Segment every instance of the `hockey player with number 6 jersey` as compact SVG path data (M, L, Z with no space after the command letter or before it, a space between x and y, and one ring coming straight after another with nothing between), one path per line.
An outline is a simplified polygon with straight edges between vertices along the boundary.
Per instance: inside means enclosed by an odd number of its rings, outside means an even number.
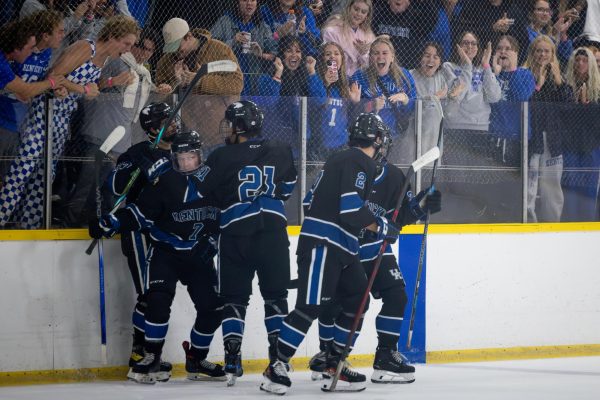
M304 201L306 211L300 234L297 253L299 283L296 307L284 320L278 343L278 356L276 361L271 363L263 375L265 379L260 389L277 394L284 394L291 385L286 365L295 353L314 320L318 317L320 308L338 300L342 308L335 321L334 342L327 355L325 373L330 378L336 371L355 316L367 287L367 279L359 258L359 234L365 228L374 232L378 239L394 242L400 230L383 216L376 217L367 206L366 201L371 193L376 175L375 159L389 137L389 130L377 114L360 114L350 129L349 148L329 157ZM365 389L367 377L343 365L337 390L358 391ZM328 390L331 379L321 389ZM362 315L358 318L362 325Z

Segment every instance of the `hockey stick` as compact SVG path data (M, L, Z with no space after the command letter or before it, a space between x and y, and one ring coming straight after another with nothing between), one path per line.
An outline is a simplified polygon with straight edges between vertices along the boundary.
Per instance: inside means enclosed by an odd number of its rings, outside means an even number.
M125 128L122 126L117 126L110 134L95 154L95 183L96 205L96 215L99 219L102 214L101 173L102 164L104 158L115 145L122 139L125 134ZM99 292L100 312L101 334L101 343L102 361L105 366L107 363L106 312L105 307L104 272L103 249L103 243L101 239L98 244L99 278Z
M335 391L345 360L349 353L353 340L354 335L358 327L375 278L378 272L388 242L384 240L381 246L372 271L369 277L367 286L355 315L352 326L350 331L334 376L329 389L322 388L323 390L332 392ZM438 159L440 154L439 147L434 147L412 163L407 173L395 208L392 217L392 222L396 221L398 215L412 178L414 174L428 164Z
M230 60L218 60L202 65L188 86L181 99L177 104L168 118L161 128L155 140L152 145L153 149L157 147L165 131L169 127L176 117L184 102L202 77L210 73L225 72L235 72L238 68L238 64ZM121 195L117 200L111 210L111 213L116 211L126 198L127 195L141 172L139 168L136 168L132 174L128 182ZM94 239L86 250L86 254L91 255L92 252L98 241L97 239Z
M425 253L430 217L430 212L428 209L426 216L424 227L423 235L420 248L415 286L413 294L409 327L406 346L408 350L411 348L412 337L413 333L416 314L417 301ZM436 107L440 113L441 117L437 143L438 149L442 145L444 125L444 115L440 100L435 96L435 103ZM437 169L439 159L436 159L433 166L430 188L430 193L434 191L435 176Z

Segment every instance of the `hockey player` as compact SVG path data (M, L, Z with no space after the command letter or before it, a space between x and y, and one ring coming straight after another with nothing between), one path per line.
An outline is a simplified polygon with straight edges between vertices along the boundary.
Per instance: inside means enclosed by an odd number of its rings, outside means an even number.
M397 349L407 299L404 280L389 243L385 251L371 290L372 297L382 299L383 305L376 319L376 330L378 334L378 345L373 366L374 371L370 380L374 383L410 383L414 381L414 369ZM381 157L378 161L378 174L368 201L368 207L376 217L391 217L396 206L405 178L401 170L385 160L391 146L390 140L389 147L380 153ZM340 308L335 303L322 309L319 318L319 334L321 351L312 358L309 364L313 379L320 379L326 366L326 358L328 350L334 341L336 346L342 346L346 344L335 341L333 333L333 321ZM414 198L409 190L398 215L398 223L402 226L409 225L426 216L427 212L436 213L441 210L441 193L436 190L427 195L429 189L425 189ZM372 273L382 242L365 230L359 239L360 246L359 255L368 278ZM419 203L425 196L423 208Z
M320 307L329 304L336 299L340 303L342 311L336 318L334 328L334 341L327 355L325 372L328 377L335 373L355 315L367 286L367 279L359 258L359 233L365 228L375 233L378 240L385 239L393 243L398 238L399 228L382 216L375 216L366 205L366 201L372 190L376 174L376 164L374 160L390 139L389 129L376 114L360 114L349 129L349 148L329 157L304 201L306 211L300 234L297 255L299 285L296 307L284 320L279 337L277 359L268 366L264 373L264 382L260 385L261 390L283 395L291 385L287 372L287 364L303 340L313 321L318 317ZM337 390L359 391L365 389L367 377L343 365ZM328 390L331 379L322 389Z
M225 375L221 366L208 362L206 358L214 332L221 323L221 303L214 290L214 274L213 257L216 253L215 241L210 237L218 231L219 211L210 199L198 197L191 175L202 167L201 142L197 132L177 133L171 145L171 168L167 170L153 183L144 187L135 201L112 214L104 215L100 220L89 224L90 236L97 238L111 236L118 232L147 229L150 242L147 259L147 269L144 281L146 305L144 357L133 365L131 378L140 383L154 383L160 371L160 357L167 332L171 306L178 280L186 286L197 313L191 336L191 349L184 343L186 354L186 370L190 378L223 380Z
M147 141L134 145L120 156L114 169L108 178L108 184L114 195L118 196L122 195L135 169L139 167L141 174L128 192L126 203L131 203L135 202L141 190L147 185L155 180L167 168L171 143L176 132L176 120L165 131L157 147L152 149L151 142ZM121 231L121 247L131 273L137 297L132 317L133 327L133 342L131 355L129 361L129 369L128 377L133 378L131 367L143 358L145 323L144 317L146 308L145 292L146 260L149 241L146 230ZM169 117L172 111L170 106L165 103L150 103L142 109L139 116L140 124L150 141L154 142L162 126ZM162 361L161 366L161 373L156 377L160 382L170 379L172 367L170 363Z
M287 221L284 210L284 203L292 193L297 177L290 146L274 143L261 137L263 114L254 102L242 100L228 106L221 127L227 146L218 148L210 154L204 166L195 174L200 196L214 195L221 210L218 267L218 292L224 302L222 327L225 353L225 369L230 387L243 372L241 362L241 347L244 329L246 310L252 290L252 282L255 272L258 276L261 294L264 300L265 322L269 345L269 357L274 357L281 322L288 312L287 289L290 276L289 243L286 229Z

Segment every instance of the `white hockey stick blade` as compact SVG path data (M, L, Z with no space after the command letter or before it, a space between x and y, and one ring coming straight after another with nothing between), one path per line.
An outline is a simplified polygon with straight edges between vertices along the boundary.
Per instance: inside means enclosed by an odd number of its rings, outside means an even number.
M415 173L428 164L434 161L440 157L440 150L436 145L412 163L411 167Z
M238 64L230 60L218 60L220 61L215 61L207 63L207 73L220 72L235 72L238 68Z
M124 136L126 131L122 125L119 125L111 132L107 138L102 144L98 150L106 155Z

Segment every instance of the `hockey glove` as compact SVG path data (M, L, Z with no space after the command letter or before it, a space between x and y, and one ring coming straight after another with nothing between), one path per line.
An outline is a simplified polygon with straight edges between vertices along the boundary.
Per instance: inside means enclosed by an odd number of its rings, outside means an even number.
M398 226L384 217L377 217L377 223L378 227L377 238L379 240L384 240L391 244L395 243L401 231L401 227Z
M165 157L161 157L152 149L148 143L144 142L133 146L128 151L134 164L140 169L141 173L145 176L148 181L152 182L168 169L169 165L169 160Z
M434 214L440 211L441 211L442 207L441 208L442 195L440 191L436 190L433 191L433 192L427 195L425 202L425 210L431 212L429 213Z
M100 239L104 237L109 238L115 235L118 231L120 224L119 220L115 216L111 214L106 214L108 215L103 215L100 219L94 218L89 221L89 225L88 230L90 237L96 239Z

